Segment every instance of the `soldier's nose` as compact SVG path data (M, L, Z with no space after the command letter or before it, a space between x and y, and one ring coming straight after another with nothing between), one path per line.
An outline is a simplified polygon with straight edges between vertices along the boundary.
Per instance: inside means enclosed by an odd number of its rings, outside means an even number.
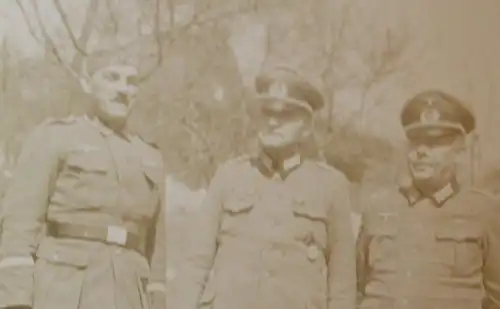
M424 145L425 146L419 146L417 149L416 153L419 158L426 157L428 155L429 149L429 148Z
M278 122L276 118L275 117L271 117L268 119L268 123L270 127L274 127L273 128L278 126Z

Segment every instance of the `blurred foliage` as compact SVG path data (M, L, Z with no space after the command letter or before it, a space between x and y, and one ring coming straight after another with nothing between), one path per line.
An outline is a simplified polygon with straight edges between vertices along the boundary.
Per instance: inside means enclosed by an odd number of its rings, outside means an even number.
M162 149L169 172L193 188L205 187L218 165L228 159L243 154L252 148L255 129L244 108L252 96L252 90L245 87L235 54L228 42L234 20L247 15L266 21L268 32L267 56L263 65L279 62L288 62L302 69L307 76L319 78L328 100L328 108L333 105L333 92L339 87L339 81L353 81L341 71L342 55L347 49L343 44L346 22L330 20L343 12L334 11L327 0L303 1L253 1L233 0L201 5L196 2L194 16L189 22L175 28L162 28L160 32L142 35L126 44L119 52L142 58L144 68L157 66L158 38L162 43L161 64L141 87L139 102L130 122L132 129L157 142ZM47 117L60 117L84 112L91 99L81 91L77 82L63 67L54 53L55 46L49 46L45 57L40 59L10 59L3 68L2 77L7 84L2 93L0 130L2 143L10 145L7 151L17 153L21 137L32 127ZM337 123L334 111L318 119L318 135L321 149L327 162L343 171L351 181L360 182L366 169L373 165L389 164L394 150L390 143L360 130L353 122ZM153 24L158 17L162 25L173 19L167 12L157 17L153 1L131 1L144 9L141 18ZM102 32L113 32L113 28L120 26L113 21L120 18L117 10L115 15L104 14L97 19ZM381 67L380 55L377 59L365 58L375 63L377 70ZM356 49L359 45L349 36L350 48ZM163 6L177 5L178 2L162 2ZM368 90L366 80L357 81ZM351 18L353 12L343 14L343 18ZM376 53L368 51L367 55L373 58ZM339 70L331 70L332 65Z

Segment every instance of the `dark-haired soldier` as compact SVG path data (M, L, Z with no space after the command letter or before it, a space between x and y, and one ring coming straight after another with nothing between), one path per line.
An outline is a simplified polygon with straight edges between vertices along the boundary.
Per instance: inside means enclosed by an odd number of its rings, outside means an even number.
M466 147L465 138L475 127L475 116L457 98L436 89L420 93L407 102L401 114L401 121L410 145L407 162L409 176L406 183L395 186L394 190L370 200L365 206L357 248L358 291L360 296L359 308L368 309L372 308L415 309L429 308L452 309L500 309L500 225L500 205L482 190L461 188L456 178L457 164Z

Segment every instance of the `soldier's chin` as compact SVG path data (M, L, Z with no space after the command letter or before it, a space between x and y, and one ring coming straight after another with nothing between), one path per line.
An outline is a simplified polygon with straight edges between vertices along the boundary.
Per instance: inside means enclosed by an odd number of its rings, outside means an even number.
M434 175L434 171L433 170L429 170L425 169L427 170L412 170L412 175L415 180L422 181L433 179Z
M282 148L288 146L289 142L288 144L281 136L273 135L261 135L260 134L259 139L261 146L265 148L270 149Z
M107 104L106 108L102 109L102 112L111 118L127 118L130 112L130 110L128 106L123 104L117 103L110 103L112 104Z

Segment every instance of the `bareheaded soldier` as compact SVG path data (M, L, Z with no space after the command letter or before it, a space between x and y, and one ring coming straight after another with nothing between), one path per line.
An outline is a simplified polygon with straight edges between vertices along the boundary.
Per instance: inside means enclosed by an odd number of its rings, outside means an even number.
M47 120L33 130L25 142L16 170L3 200L3 228L0 244L0 308L67 309L139 309L164 307L165 267L164 229L162 194L164 186L163 162L159 150L125 128L138 88L136 67L106 55L88 59L91 76L83 75L83 81L92 98L92 104L86 116Z
M365 206L362 218L362 225L357 244L358 291L360 296L359 308L383 308L406 309L438 308L443 309L495 309L500 307L500 207L487 193L477 189L461 187L457 180L457 166L466 149L466 136L475 129L475 117L457 98L438 90L430 90L418 94L407 102L401 114L401 121L409 142L409 151L407 161L408 181L380 196L374 197Z
M232 160L219 167L208 189L206 198L201 208L194 233L195 239L191 245L184 269L179 275L172 307L178 309L210 308L215 309L302 309L306 308L325 309L352 309L355 305L355 244L350 223L350 210L348 182L340 172L306 156L301 151L301 145L311 138L314 112L324 105L323 97L317 89L294 70L287 67L277 67L259 74L256 79L256 100L251 101L257 109L254 120L259 122L259 151L244 157Z

